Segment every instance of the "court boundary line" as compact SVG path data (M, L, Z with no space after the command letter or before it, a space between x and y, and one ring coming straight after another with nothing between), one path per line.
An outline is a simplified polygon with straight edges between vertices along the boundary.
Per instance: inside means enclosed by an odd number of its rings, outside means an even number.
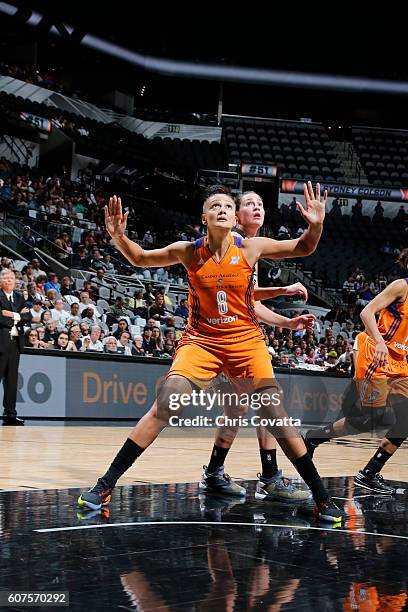
M297 525L288 525L268 523L232 522L204 521L143 521L141 522L107 523L103 524L81 525L78 526L38 529L33 530L33 532L40 533L56 533L70 531L78 531L84 529L94 529L133 526L150 526L155 525L159 526L168 525L198 525L232 526L257 527L271 527L291 529L319 531L326 531L330 529L335 533L345 533L351 535L367 535L379 537L387 537L395 539L403 539L408 540L408 535L404 536L393 534L388 534L355 530L339 529L337 528L331 529L332 524L328 523L326 527L320 527Z

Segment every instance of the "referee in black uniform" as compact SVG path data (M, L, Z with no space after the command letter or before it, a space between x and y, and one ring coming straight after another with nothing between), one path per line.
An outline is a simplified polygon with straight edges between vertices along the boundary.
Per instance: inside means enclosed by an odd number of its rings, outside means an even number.
M15 275L10 269L2 269L0 273L0 378L3 382L4 394L3 407L4 405L3 425L23 426L25 422L17 417L16 405L19 358L24 346L24 325L30 325L32 318L30 311L25 305L25 301L23 295L15 290Z

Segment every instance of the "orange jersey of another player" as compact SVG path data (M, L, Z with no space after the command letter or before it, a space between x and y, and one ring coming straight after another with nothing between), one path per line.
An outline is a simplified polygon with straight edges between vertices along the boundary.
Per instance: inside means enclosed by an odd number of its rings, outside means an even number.
M220 262L216 261L208 247L207 236L195 241L194 261L188 270L189 292L189 316L186 333L233 340L246 336L263 337L254 310L254 269L250 267L243 255L241 237L231 235L229 246L226 253Z
M390 595L379 593L376 585L365 583L352 583L350 587L350 592L343 604L343 608L344 612L399 612L404 609L407 600L407 596L406 592L402 592Z
M389 350L402 356L408 355L408 292L404 302L390 304L388 307L381 311L378 326L379 331L387 345ZM408 278L404 279L408 284Z

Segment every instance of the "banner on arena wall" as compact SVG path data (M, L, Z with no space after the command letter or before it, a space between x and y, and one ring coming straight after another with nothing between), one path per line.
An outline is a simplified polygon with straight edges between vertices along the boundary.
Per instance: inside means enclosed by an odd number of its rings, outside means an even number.
M17 402L17 413L23 417L97 418L111 420L125 418L131 420L141 418L150 408L156 398L156 390L169 368L169 363L137 362L131 359L127 362L94 358L87 359L71 357L47 356L39 352L38 357L33 355L22 355L20 363ZM309 375L298 371L290 373L277 373L277 380L284 393L284 403L288 416L309 424L322 424L335 420L341 409L342 397L350 383L350 379L321 375ZM182 414L190 419L203 414L203 408L188 406ZM220 407L214 407L212 417L222 414Z
M217 426L223 426L223 433L228 439L229 433L236 427L240 428L240 435L254 435L253 429L259 425L265 425L284 417L287 425L302 426L302 424L323 425L336 420L341 412L343 396L351 383L350 379L323 376L301 375L298 370L296 373L279 373L276 380L271 379L268 385L269 389L264 388L249 394L245 390L241 379L233 381L242 389L236 393L237 387L220 378L215 381L204 391L195 390L182 402L182 394L170 391L169 409L159 410L159 418L169 423L168 431L174 428L211 428ZM208 397L199 397L200 393L204 394ZM282 429L279 435L285 435ZM280 410L281 404L285 410ZM279 391L283 391L283 397Z
M398 214L400 207L405 205L400 202L388 201L384 202L380 200L359 199L359 203L362 205L361 214L373 218L376 211L377 202L383 203L383 216L392 219ZM336 203L340 210L341 216L351 216L353 213L353 208L356 203L357 205L357 199L343 196L335 197L330 197L329 195L326 205L326 214L330 214L334 203ZM279 195L278 207L281 211L282 205L291 206L294 198L303 201L303 194L298 199L298 193L295 197L292 193L281 193ZM296 215L300 214L296 210Z
M66 359L43 355L39 358L25 354L21 355L18 379L18 387L16 407L18 415L24 417L65 417L66 363ZM3 386L0 390L0 401L3 402Z
M402 202L408 201L408 189L401 189L383 186L361 185L353 185L330 183L320 181L321 191L327 190L329 196L339 197L360 198ZM281 192L286 193L303 194L304 181L300 180L282 180L281 185ZM311 181L314 183L317 181Z
M305 374L301 375L297 369L296 374L277 374L277 379L281 386L284 392L284 404L288 415L294 419L299 419L303 422L313 424L322 424L334 421L340 413L343 395L352 381L349 378L331 377L327 375L315 376Z
M67 365L66 381L67 385L66 404L66 416L72 418L101 418L112 419L121 418L136 419L142 417L150 408L156 398L156 392L169 368L169 363L160 364L145 362L108 361L95 359L74 359L66 359ZM284 404L289 417L309 423L325 423L335 420L341 409L342 396L350 383L350 379L302 374L298 370L295 374L277 373L277 380L284 392ZM189 405L183 410L183 417L193 418L206 412L202 407ZM211 416L215 417L222 414L220 407L214 406Z
M310 424L324 424L336 420L341 410L343 395L351 381L347 378L331 377L326 375L316 376L306 374L302 375L298 371L291 373L276 373L276 381L283 391L283 404L288 417ZM223 410L216 405L210 410L200 407L189 406L184 409L182 417L191 418L205 415L214 418L223 414ZM249 414L257 414L250 409ZM213 385L217 389L217 382Z
M115 419L120 418L137 419L144 415L150 408L155 398L156 387L161 381L169 368L168 364L144 363L132 361L112 361L93 359L79 359L71 358L66 360L66 382L67 386L66 401L66 416L71 418L78 417Z

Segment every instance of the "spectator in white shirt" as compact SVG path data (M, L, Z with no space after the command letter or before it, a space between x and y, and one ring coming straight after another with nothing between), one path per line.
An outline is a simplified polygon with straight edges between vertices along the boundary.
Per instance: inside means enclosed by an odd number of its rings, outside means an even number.
M69 320L72 322L69 324L73 324L74 322L79 323L81 322L81 317L79 314L79 303L75 302L71 304L70 309L70 315Z
M52 289L50 289L46 291L46 298L45 302L48 307L51 308L55 308L55 304L58 297L56 290Z
M80 294L80 300L79 304L80 308L80 313L86 306L86 308L91 305L92 305L92 301L88 292L86 291L81 291Z
M40 261L37 259L33 259L31 263L32 263L32 271L34 279L35 279L40 275L46 276L46 272L40 269Z
M100 327L96 325L91 328L90 334L84 338L82 344L81 351L91 351L104 352L104 344L100 341L101 331L102 331Z
M39 300L34 300L32 306L30 310L30 312L33 318L32 317L32 322L33 324L37 324L41 322L41 314L45 311L42 307L42 302Z
M106 286L108 285L108 284L104 277L105 275L105 269L101 268L99 268L96 273L96 276L93 277L89 280L97 287L101 285Z
M344 353L340 355L339 360L338 358L338 363L344 363L350 359L351 359L351 355L353 350L353 347L351 343L347 342L345 349L346 347L346 349Z
M100 316L95 306L91 301L88 292L82 292L80 293L79 314L82 314L82 311L87 308L92 308L94 311L95 316L99 318Z
M52 318L57 321L57 328L59 332L66 327L67 323L71 319L70 313L64 310L64 305L62 299L55 299L55 307L51 311Z
M343 325L342 328L342 332L346 334L347 334L348 341L352 339L352 335L354 331L354 326L352 321L351 320L347 320Z
M118 348L123 347L124 349L124 354L130 356L132 355L132 345L130 339L130 333L124 330L120 336L118 344Z
M28 294L28 298L32 301L40 301L42 304L45 300L45 297L41 292L37 290L37 286L35 282L30 282L27 287Z

